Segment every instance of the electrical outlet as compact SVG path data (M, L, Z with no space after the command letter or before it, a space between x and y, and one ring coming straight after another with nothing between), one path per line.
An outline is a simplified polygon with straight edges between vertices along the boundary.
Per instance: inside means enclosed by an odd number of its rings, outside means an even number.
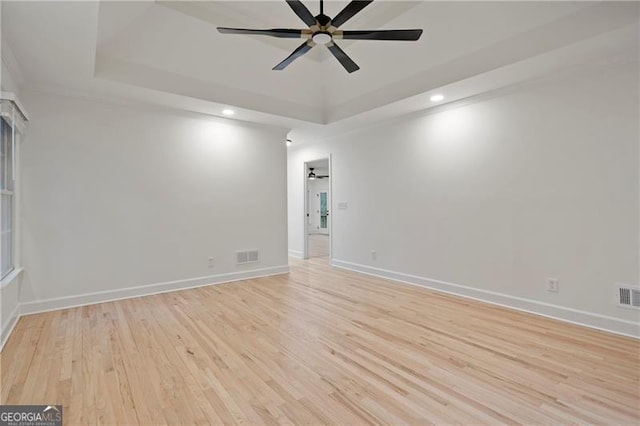
M547 286L547 291L557 293L559 292L559 280L556 278L547 278L547 283L546 288Z
M209 268L213 268L214 264L214 260L213 257L209 257L208 260L208 266Z
M376 260L377 258L377 252L374 250L372 250L371 253L371 258L372 260Z

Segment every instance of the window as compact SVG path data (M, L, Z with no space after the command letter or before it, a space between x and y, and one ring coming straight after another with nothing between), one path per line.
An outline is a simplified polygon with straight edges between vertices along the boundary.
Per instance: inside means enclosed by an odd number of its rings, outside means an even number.
M4 280L10 273L20 266L18 253L19 229L19 184L18 177L19 149L20 135L24 134L28 119L13 93L3 92L0 101L0 280Z
M14 147L14 133L12 128L3 117L0 121L0 278L3 278L11 272L14 268L14 207L15 203L14 182L14 169L13 171L14 157L13 153Z
M328 216L327 201L327 192L321 192L320 195L320 228L323 229L327 229L327 220Z

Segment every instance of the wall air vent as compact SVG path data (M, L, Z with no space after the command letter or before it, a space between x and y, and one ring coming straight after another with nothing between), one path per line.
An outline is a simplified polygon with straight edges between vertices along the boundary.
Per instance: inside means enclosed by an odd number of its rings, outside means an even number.
M251 250L236 251L236 263L241 264L254 263L259 262L259 252L256 248Z
M258 262L259 258L259 255L258 250L249 250L251 251L247 251L247 262Z
M624 285L616 285L617 295L617 302L618 306L622 307L640 309L640 288Z

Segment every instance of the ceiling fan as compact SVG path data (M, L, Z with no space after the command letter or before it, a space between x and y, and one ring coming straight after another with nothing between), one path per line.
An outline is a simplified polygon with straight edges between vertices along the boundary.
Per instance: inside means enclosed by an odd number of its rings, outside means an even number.
M302 56L318 44L325 45L333 55L350 74L360 68L333 40L338 39L377 40L406 41L417 41L424 30L421 29L385 30L343 30L337 29L372 2L374 0L353 0L333 18L324 14L323 0L320 0L320 14L314 17L305 5L300 0L285 0L296 14L309 28L305 29L245 29L221 27L217 28L220 33L227 34L239 34L262 35L280 38L298 38L307 39L291 55L275 66L272 70L283 70L296 59Z
M316 168L310 167L309 168L310 173L309 171L307 178L311 180L328 178L330 176L328 175L316 175L316 173L314 173L314 169Z

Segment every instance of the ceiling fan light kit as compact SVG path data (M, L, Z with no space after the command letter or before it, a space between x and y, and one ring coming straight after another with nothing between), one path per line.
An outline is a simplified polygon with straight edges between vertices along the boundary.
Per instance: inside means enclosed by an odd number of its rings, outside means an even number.
M405 41L417 41L422 34L423 29L383 30L343 30L337 29L371 3L374 0L353 0L333 18L324 14L323 0L320 0L320 14L314 17L306 6L299 0L286 0L287 3L300 19L307 25L308 29L247 29L220 27L217 28L220 33L225 34L261 35L282 38L294 38L307 39L295 51L272 69L275 70L283 70L296 59L304 55L316 45L325 45L331 53L349 73L357 71L359 67L335 42L336 39L372 40Z

